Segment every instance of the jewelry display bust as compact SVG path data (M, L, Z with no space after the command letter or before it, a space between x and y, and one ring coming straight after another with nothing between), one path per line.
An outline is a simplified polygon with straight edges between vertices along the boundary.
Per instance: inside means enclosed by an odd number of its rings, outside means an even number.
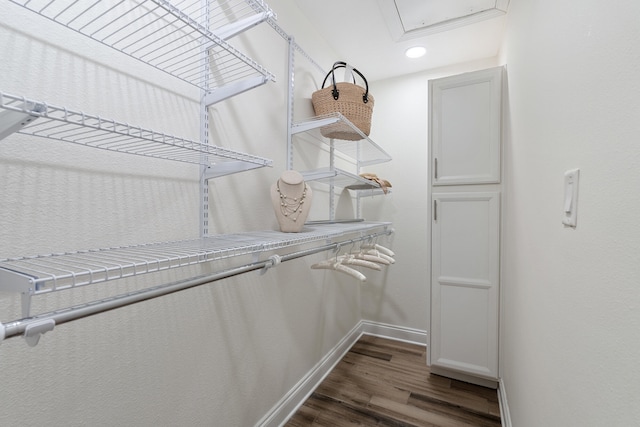
M305 182L303 177L298 171L288 170L282 173L278 181L271 186L271 198L275 214L282 232L300 232L303 227L310 210L311 205L312 193L311 189Z

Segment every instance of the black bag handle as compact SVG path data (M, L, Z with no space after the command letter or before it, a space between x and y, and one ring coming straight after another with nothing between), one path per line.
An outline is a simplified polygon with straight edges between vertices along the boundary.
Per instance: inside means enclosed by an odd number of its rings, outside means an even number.
M333 64L331 71L325 76L322 85L323 89L330 74L332 76L333 88L332 93L334 100L339 100L339 91L336 86L334 70L337 68L347 68L347 63L343 61L338 61ZM351 69L361 77L365 84L365 92L363 95L363 101L365 104L368 103L368 83L366 79L363 74L359 72L355 67Z

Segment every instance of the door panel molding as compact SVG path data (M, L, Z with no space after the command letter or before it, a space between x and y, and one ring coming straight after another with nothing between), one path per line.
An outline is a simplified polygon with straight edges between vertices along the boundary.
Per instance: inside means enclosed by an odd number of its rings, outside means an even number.
M497 67L490 69L448 77L429 81L429 129L432 148L432 185L498 184L501 179L501 154L502 79L503 67Z

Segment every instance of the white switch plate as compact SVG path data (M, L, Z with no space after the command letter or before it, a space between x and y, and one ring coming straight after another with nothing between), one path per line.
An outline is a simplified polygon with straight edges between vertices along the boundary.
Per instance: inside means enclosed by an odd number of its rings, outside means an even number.
M579 173L579 169L573 169L565 172L564 179L564 191L563 214L563 224L570 227L576 227L577 223L577 209L578 195Z

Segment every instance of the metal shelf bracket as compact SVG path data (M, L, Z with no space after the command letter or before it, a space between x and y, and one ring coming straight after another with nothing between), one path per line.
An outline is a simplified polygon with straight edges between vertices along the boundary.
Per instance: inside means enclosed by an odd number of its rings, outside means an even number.
M274 16L273 12L270 11L252 16L227 25L213 31L214 34L221 39L227 40L255 26L256 26Z
M207 167L206 171L204 172L203 177L206 180L214 178L239 172L247 171L265 166L272 166L271 162L269 162L264 165L250 163L242 161L231 161L227 162L221 162L211 166Z
M23 103L22 111L8 110L0 112L0 140L18 131L39 117L39 114L32 114L29 112L40 113L46 110L45 105L36 103L29 102L25 100ZM0 105L4 105L1 99L0 101ZM0 92L0 98L3 96Z
M22 314L25 318L30 316L32 295L32 292L25 292L21 293L21 300Z
M206 94L203 101L207 107L232 97L239 94L250 90L268 82L268 77L260 75L252 77L220 87Z

